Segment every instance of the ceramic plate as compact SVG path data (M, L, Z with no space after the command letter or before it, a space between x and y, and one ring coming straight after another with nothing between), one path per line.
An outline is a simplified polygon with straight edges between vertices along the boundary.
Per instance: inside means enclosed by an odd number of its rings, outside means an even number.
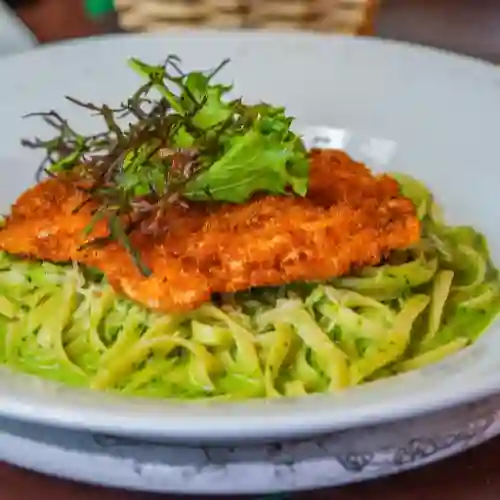
M500 434L500 398L496 396L480 402L394 423L359 428L321 436L311 439L239 446L176 446L94 433L68 431L0 419L0 459L36 471L69 479L107 486L147 491L192 494L253 494L304 490L336 486L377 478L422 466L461 452Z
M445 208L450 221L474 225L488 236L494 261L499 265L500 247L498 204L500 177L498 146L500 135L500 72L488 64L424 48L377 40L290 34L254 33L224 33L198 31L149 36L121 36L90 40L42 48L0 60L0 199L5 207L31 182L40 157L18 145L21 137L46 133L37 120L21 120L24 113L54 108L85 129L92 130L93 122L64 102L63 95L77 96L83 100L115 103L135 89L140 80L126 67L126 59L132 55L154 62L162 60L168 52L180 55L188 68L211 68L228 56L233 63L224 69L224 77L235 82L237 92L250 101L265 100L286 106L311 141L338 144L375 168L411 173L428 184ZM333 395L231 404L179 404L165 401L132 399L72 389L3 370L0 380L0 412L6 416L75 429L86 429L133 436L216 442L295 437L406 417L469 401L500 389L500 327L494 325L475 345L435 366Z

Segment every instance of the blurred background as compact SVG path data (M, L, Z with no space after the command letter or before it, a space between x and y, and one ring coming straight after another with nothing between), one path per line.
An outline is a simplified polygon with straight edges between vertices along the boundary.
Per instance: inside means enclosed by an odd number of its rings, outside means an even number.
M317 29L323 31L336 31L363 34L373 34L387 38L410 41L443 48L479 57L500 63L500 0L114 0L26 0L0 0L8 4L41 43L76 37L81 37L121 30L134 31L151 31L179 25L235 28L244 27Z

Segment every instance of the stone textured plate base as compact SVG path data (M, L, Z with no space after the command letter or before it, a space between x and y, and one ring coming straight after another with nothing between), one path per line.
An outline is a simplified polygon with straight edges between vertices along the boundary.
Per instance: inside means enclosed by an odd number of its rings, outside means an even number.
M36 471L74 480L102 485L147 491L195 494L219 494L269 493L336 486L402 472L458 453L500 434L500 395L480 402L426 416L388 424L345 431L310 440L240 447L184 447L95 434L59 430L0 419L0 459Z

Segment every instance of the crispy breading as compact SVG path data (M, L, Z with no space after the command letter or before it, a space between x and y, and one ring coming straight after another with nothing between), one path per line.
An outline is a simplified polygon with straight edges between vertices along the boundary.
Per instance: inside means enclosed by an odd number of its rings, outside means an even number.
M245 204L192 204L188 207L177 205L171 207L162 222L165 232L160 236L132 233L131 240L152 272L150 277L142 276L127 251L117 243L111 243L101 248L80 248L88 237L84 232L96 207L92 201L76 211L87 195L68 182L60 179L48 179L25 192L14 205L4 227L0 232L0 249L14 254L57 262L78 261L102 270L117 290L148 307L169 312L192 309L209 300L214 293L228 293L260 286L279 285L296 281L321 280L347 274L355 268L379 263L391 250L408 247L420 238L420 226L412 202L401 196L397 182L388 176L375 176L363 165L352 160L341 151L318 151L311 152L309 192L307 198L279 196L260 196ZM107 235L106 225L102 222L96 225L91 237Z

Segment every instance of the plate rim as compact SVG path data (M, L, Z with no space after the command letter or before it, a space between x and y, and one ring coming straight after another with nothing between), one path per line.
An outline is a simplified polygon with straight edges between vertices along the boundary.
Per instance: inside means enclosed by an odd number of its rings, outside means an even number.
M299 32L289 29L284 29L279 31L250 29L240 30L202 28L198 29L184 28L168 28L159 32L131 33L111 33L97 34L86 37L81 37L52 41L48 43L35 45L28 51L6 54L0 58L0 66L9 60L30 58L35 53L51 52L84 45L107 43L111 41L129 40L168 39L175 37L202 37L217 38L232 37L241 39L257 37L261 39L265 37L285 40L314 40L328 42L342 41L348 44L365 44L404 48L411 51L425 52L429 55L434 55L464 61L498 71L498 65L491 61L469 54L463 54L444 47L435 47L424 43L365 35L351 35L339 33Z

